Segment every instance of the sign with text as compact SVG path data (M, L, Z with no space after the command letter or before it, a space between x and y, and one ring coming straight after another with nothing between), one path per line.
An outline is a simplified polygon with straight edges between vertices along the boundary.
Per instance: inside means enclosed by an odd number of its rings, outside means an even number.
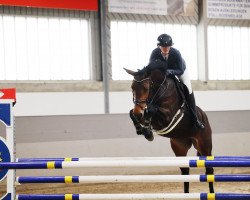
M109 12L125 13L144 14L152 14L165 15L166 13L167 7L166 0L122 0L109 0Z
M210 18L233 19L250 19L250 0L207 0L207 17Z
M109 12L120 13L142 14L161 15L178 15L189 16L193 16L195 12L194 5L194 0L109 0L109 2L108 6Z

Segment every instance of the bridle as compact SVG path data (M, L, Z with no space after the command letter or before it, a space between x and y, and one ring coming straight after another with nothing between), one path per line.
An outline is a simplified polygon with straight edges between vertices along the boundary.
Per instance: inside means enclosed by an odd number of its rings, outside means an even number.
M148 98L146 99L136 99L134 95L134 92L133 95L133 100L134 104L138 106L143 110L143 108L140 104L144 103L147 104L148 102ZM137 83L141 84L146 81L149 80L150 82L150 86L149 91L151 87L151 86L153 83L150 78L144 78L146 79L138 80L134 79L133 81L137 82ZM149 97L149 94L148 95Z
M141 84L145 81L149 80L150 81L150 85L149 89L148 96L146 99L136 99L133 93L133 100L134 104L138 106L143 110L147 107L144 108L140 105L143 103L147 105L147 106L153 104L155 101L163 96L167 90L169 85L169 82L165 88L164 84L166 81L166 74L164 78L164 79L157 90L154 95L151 99L148 99L149 96L150 96L151 88L154 82L149 77L141 80L138 80L134 79L133 81L137 82L137 83ZM160 91L160 90L163 86L164 90L164 91L165 92L161 93L161 95L157 97L157 96Z
M143 99L137 99L136 100L135 95L133 90L133 99L134 105L135 105L141 108L142 111L144 112L142 116L141 117L137 117L134 113L134 109L130 110L130 117L136 129L137 134L140 135L144 135L146 139L151 138L152 140L152 131L151 122L152 116L148 110L151 105L153 106L155 105L153 105L156 100L160 98L164 95L168 88L169 82L165 88L164 84L166 81L166 77L165 75L164 79L155 93L152 98L150 98L150 94L152 91L152 85L154 84L150 77L139 80L134 79L133 81L139 84L141 84L146 81L149 81L149 85L150 83L148 90L147 98ZM163 86L164 88L164 92L163 92L159 95L160 90ZM146 104L146 106L144 107L140 104ZM144 122L140 121L143 119Z

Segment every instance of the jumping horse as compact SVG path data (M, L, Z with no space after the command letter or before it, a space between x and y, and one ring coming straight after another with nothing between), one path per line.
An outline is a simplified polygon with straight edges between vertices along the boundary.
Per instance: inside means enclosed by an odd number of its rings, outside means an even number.
M153 132L164 137L170 138L171 147L176 156L187 156L187 152L193 145L197 152L197 156L211 156L212 150L212 132L206 113L197 106L197 114L199 118L206 127L203 129L199 129L195 127L192 115L186 102L184 93L188 92L184 85L178 81L178 79L172 75L168 76L160 69L134 71L124 68L126 72L134 77L131 85L133 96L134 107L130 112L130 116L139 135L143 135L150 141L154 140ZM189 175L189 168L180 168L182 175ZM189 194L189 182L184 182L184 192ZM206 167L206 174L213 174L213 168ZM209 182L209 192L214 193L213 183Z

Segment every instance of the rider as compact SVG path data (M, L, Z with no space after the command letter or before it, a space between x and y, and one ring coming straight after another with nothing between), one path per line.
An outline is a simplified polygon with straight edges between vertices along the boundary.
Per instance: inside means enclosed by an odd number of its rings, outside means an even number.
M171 36L167 34L162 34L156 39L158 40L157 47L152 52L150 57L150 61L148 66L150 67L150 63L152 63L155 61L159 61L159 60L164 62L165 73L168 75L170 74L178 76L181 81L187 86L190 95L186 95L186 98L188 102L190 108L193 115L196 127L204 129L204 124L198 119L197 114L196 105L193 91L192 90L191 82L189 78L188 70L186 69L186 65L185 61L178 50L172 47L173 43Z

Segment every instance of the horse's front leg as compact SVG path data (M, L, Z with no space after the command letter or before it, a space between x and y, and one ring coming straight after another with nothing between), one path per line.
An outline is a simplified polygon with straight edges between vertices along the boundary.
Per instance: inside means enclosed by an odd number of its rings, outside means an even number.
M142 126L138 119L134 116L133 111L134 110L130 110L130 117L136 129L137 134L140 135L144 135L145 138L149 141L153 141L154 139L154 138L151 128L150 129L151 118L145 118L144 121L144 125L146 122L146 125L144 126Z

